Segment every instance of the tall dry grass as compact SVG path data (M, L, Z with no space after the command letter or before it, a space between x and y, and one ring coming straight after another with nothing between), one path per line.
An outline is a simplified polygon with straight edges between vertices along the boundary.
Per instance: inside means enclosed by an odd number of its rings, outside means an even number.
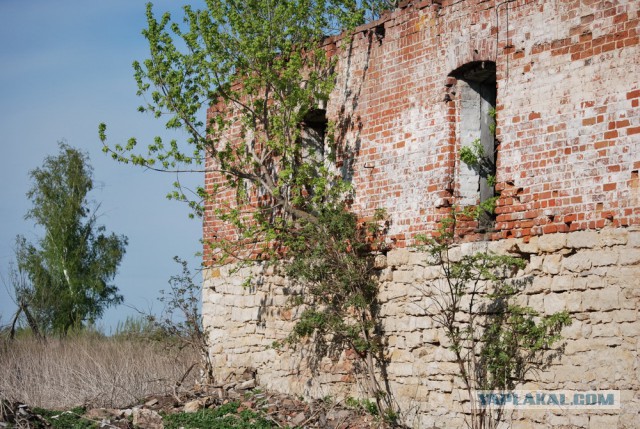
M93 335L82 335L64 339L51 339L42 344L32 338L22 338L12 341L0 339L0 399L6 399L49 409L64 409L81 405L112 408L128 406L151 394L171 393L175 384L199 358L195 353L185 350L168 349L161 344L141 339L117 339ZM190 374L182 386L187 386L194 383L196 374Z

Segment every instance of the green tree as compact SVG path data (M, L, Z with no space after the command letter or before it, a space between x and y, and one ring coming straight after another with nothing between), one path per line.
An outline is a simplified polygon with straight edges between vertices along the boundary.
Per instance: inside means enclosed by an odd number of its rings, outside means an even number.
M98 218L96 212L99 206L91 203L86 197L93 187L92 170L87 155L61 142L58 156L48 156L41 167L29 172L33 184L27 195L33 205L25 216L43 229L44 236L32 245L22 236L18 236L16 249L17 269L24 274L24 281L19 282L15 292L20 308L26 315L28 310L43 333L50 332L64 335L71 329L81 328L85 322L91 323L100 317L108 306L121 303L123 299L115 285L111 284L124 254L127 243L127 237L107 233L105 227L97 224Z
M332 341L337 350L355 349L364 367L365 377L375 377L374 356L379 354L379 336L375 331L377 284L370 279L372 272L370 258L364 257L367 235L357 226L356 217L347 213L350 186L333 164L337 153L335 125L329 122L320 133L322 141L310 146L304 125L321 116L335 83L336 56L331 55L325 37L344 31L343 42L347 47L351 41L351 30L377 14L387 3L383 0L368 3L355 0L206 0L206 10L194 10L186 5L182 26L165 13L158 19L149 4L147 11L148 26L143 32L150 45L150 59L134 63L139 96L145 95L146 104L138 109L164 119L166 128L184 130L188 136L185 142L165 141L158 136L142 153L137 151L134 137L125 145L106 145L106 125L98 126L105 151L118 161L161 171L205 171L218 174L221 180L211 189L196 192L205 203L210 203L210 214L234 227L237 235L229 240L219 236L212 245L220 262L230 256L237 260L249 254L255 256L255 245L263 257L277 259L283 264L293 258L296 262L286 272L301 283L306 295L297 303L307 308L290 340L306 337ZM383 393L378 380L372 380L366 393L379 399ZM321 279L316 267L321 265L333 271L331 279ZM170 197L182 200L188 199L179 187ZM198 215L203 213L202 201L190 202ZM390 401L377 401L382 408L389 408ZM283 252L297 257L282 260ZM204 110L213 106L206 121ZM337 304L329 309L324 305L329 302Z
M516 278L517 272L525 267L525 261L515 256L481 252L458 256L453 251L459 217L469 219L469 213L452 209L450 216L443 220L435 237L430 239L423 237L427 244L426 249L430 257L428 263L440 268L442 277L425 285L421 289L425 296L424 314L433 320L437 326L443 329L458 366L458 374L468 395L471 411L469 427L473 429L497 428L505 419L504 410L498 404L488 407L478 402L477 391L492 391L511 390L548 367L553 359L562 357L562 348L557 346L562 339L561 330L572 323L567 311L550 314L541 314L533 308L520 304L520 297L533 278Z
M181 129L188 134L187 142L165 141L157 136L145 153L134 153L137 142L134 137L125 145L104 146L104 150L120 161L163 171L202 171L205 159L213 160L207 171L217 171L225 180L213 192L235 189L240 206L257 194L261 194L260 209L248 214L224 207L216 212L221 219L235 225L243 238L274 236L283 227L282 218L316 220L317 207L310 204L327 201L326 194L333 189L335 195L344 190L329 169L308 154L302 138L302 124L308 114L325 103L334 84L333 73L334 60L328 56L322 40L327 36L363 23L366 12L355 0L208 0L206 10L195 10L185 5L184 26L172 21L168 12L157 20L149 3L147 11L148 27L143 33L150 45L150 59L133 63L139 95L145 95L146 104L138 109L166 119L166 129ZM204 121L205 109L214 105L218 108L214 116ZM179 199L187 199L180 188L169 196ZM201 188L197 194L204 200L215 200ZM231 134L243 137L238 144L228 141ZM202 214L200 202L191 202L197 213ZM101 139L106 140L105 125L100 124Z

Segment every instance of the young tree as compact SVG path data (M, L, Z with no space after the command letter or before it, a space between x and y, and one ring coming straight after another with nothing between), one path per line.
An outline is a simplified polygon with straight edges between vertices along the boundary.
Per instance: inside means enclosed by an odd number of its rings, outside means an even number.
M73 328L81 328L85 322L93 322L102 315L106 307L123 302L116 286L110 283L114 278L125 251L127 240L125 236L107 233L105 227L97 224L96 207L86 197L93 187L92 170L87 155L61 142L58 156L48 156L41 167L29 172L34 184L27 194L33 205L25 217L44 229L44 236L34 245L21 236L17 237L16 257L18 270L26 275L14 292L23 312L29 312L35 320L41 332L51 332L63 335Z
M561 332L562 328L571 324L570 315L565 311L549 314L541 314L533 308L521 304L519 297L532 278L514 278L518 271L526 266L524 259L509 255L500 255L482 251L456 257L452 251L455 244L458 217L470 218L470 213L453 208L450 216L443 220L436 236L430 239L422 237L429 244L425 247L430 257L427 262L440 268L442 277L425 284L421 289L425 296L424 313L443 329L459 370L458 374L469 398L470 410L469 427L473 429L498 428L506 418L503 408L498 404L483 404L478 399L478 391L498 391L511 390L548 367L553 359L561 357L562 347L556 347L562 339Z
M302 284L308 298L298 303L317 308L307 310L291 339L310 336L331 338L340 351L351 348L356 350L369 377L375 377L374 354L380 354L375 322L377 285L371 281L371 259L363 255L368 244L353 241L368 238L358 228L355 216L347 214L349 185L332 166L336 154L331 123L315 134L322 141L310 145L305 124L316 123L333 89L335 60L325 37L345 31L344 42L349 43L349 31L372 15L371 10L386 4L384 0L375 0L369 4L355 0L206 0L206 10L195 10L185 6L184 26L171 21L169 13L157 19L150 4L147 10L148 27L143 33L150 45L150 58L134 65L139 95L146 95L147 104L138 110L166 119L166 128L186 131L188 138L185 143L165 142L158 136L144 154L135 153L136 139L130 139L127 145L104 146L104 150L120 161L162 171L196 171L206 166L208 172L217 174L220 180L211 188L197 192L204 201L211 203L211 213L234 228L237 234L231 239L219 237L214 244L218 257L232 256L237 259L252 253L242 251L255 244L264 257L281 257L283 251L298 262L286 272ZM334 271L333 281L317 278L318 255L323 255L322 265ZM377 380L372 380L367 393L377 398L384 394ZM100 139L106 140L106 125L100 124ZM179 188L172 196L178 199L187 199ZM342 302L331 308L322 307L326 302ZM202 214L202 206L194 202L195 213ZM212 107L206 121L204 109ZM379 408L390 408L386 400ZM360 316L351 321L354 312Z
M326 101L333 86L333 62L322 43L325 37L356 26L363 22L366 11L353 0L208 0L206 10L194 10L186 5L183 27L173 21L167 12L158 20L149 3L147 11L148 27L143 33L150 45L150 58L134 65L139 95L147 95L147 104L138 109L167 119L166 128L187 131L187 142L172 141L167 144L159 136L149 146L146 154L133 153L137 142L132 137L126 146L103 146L117 160L163 171L196 171L203 168L206 159L212 160L207 170L219 172L223 180L214 191L234 189L240 203L247 203L257 194L261 195L260 208L247 217L235 211L224 209L217 213L220 218L237 226L244 238L277 235L275 218L316 220L317 207L309 207L311 193L321 202L336 178L309 153L303 142L301 125L310 112L317 109ZM204 121L204 108L217 106L216 115ZM216 198L200 189L198 193L204 200ZM179 199L186 199L179 188L172 196ZM100 135L104 142L106 125L100 124ZM230 141L229 135L241 136L241 141ZM202 207L193 203L197 213L201 213Z

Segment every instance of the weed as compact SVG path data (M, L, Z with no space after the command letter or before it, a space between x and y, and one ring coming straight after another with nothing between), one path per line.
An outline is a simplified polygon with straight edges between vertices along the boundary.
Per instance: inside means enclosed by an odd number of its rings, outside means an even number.
M250 410L238 411L239 403L235 402L231 402L214 409L204 409L194 413L180 413L163 416L163 420L165 429L177 429L181 428L188 429L204 428L213 429L265 429L273 427L272 423L258 414Z
M95 429L99 428L97 423L82 417L86 410L80 406L64 412L39 408L33 408L32 411L43 418L47 422L49 426L45 426L44 424L36 423L33 427L38 428L50 427L53 429Z

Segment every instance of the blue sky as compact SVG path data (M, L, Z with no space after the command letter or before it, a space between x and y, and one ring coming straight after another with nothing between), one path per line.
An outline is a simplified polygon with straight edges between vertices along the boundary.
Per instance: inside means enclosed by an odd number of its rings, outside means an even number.
M38 234L31 221L24 220L24 215L31 206L25 195L30 186L28 172L41 165L46 155L56 155L60 139L88 153L94 168L95 189L91 197L101 203L101 222L108 230L129 236L129 246L115 282L124 296L126 304L143 310L159 311L158 290L166 288L169 277L180 270L171 257L177 255L189 260L196 269L200 261L194 254L200 250L201 223L188 218L188 208L183 204L166 200L165 196L176 177L118 164L102 153L97 128L100 122L107 123L110 143L124 142L131 136L139 137L140 144L156 135L167 136L161 122L136 111L142 100L137 97L131 62L147 58L147 44L140 31L145 27L145 0L88 1L84 0L0 0L0 145L2 165L0 169L0 273L5 282L0 282L0 319L5 324L15 308L5 288L9 263L13 258L15 235L20 234L35 242ZM108 330L136 311L126 306L109 309L100 324ZM174 16L180 16L182 1L154 1L155 11L171 11ZM194 188L203 179L198 174L179 179Z

